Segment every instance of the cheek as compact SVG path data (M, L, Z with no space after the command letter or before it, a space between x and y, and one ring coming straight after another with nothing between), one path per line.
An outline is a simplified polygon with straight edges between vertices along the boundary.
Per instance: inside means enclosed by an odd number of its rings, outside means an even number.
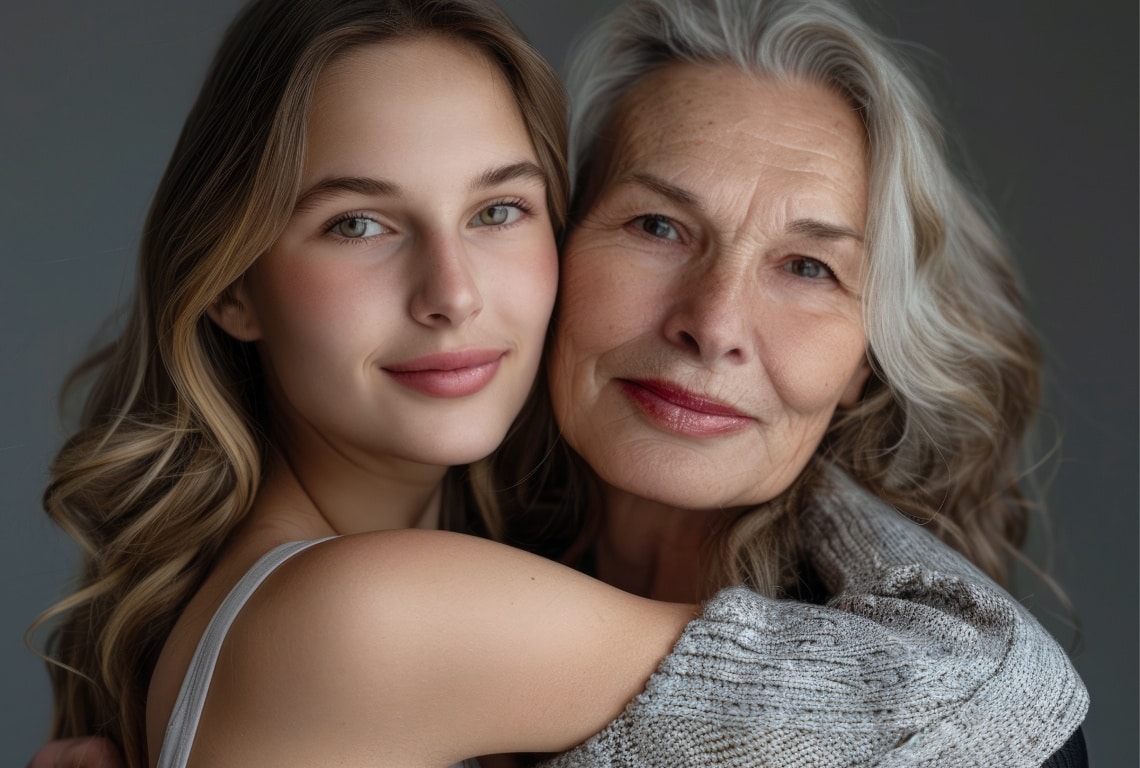
M529 285L518 286L518 292L509 300L517 300L517 296L532 297L528 301L534 313L541 316L541 328L545 337L545 331L553 311L559 287L559 263L556 245L552 238L537 249L533 261L533 266L529 271Z
M280 367L290 359L297 364L330 365L352 350L362 354L367 350L354 348L370 340L360 337L365 333L373 340L388 327L385 318L398 299L382 288L389 281L347 270L332 270L304 262L294 262L279 268L266 269L259 275L254 300L263 324L263 349Z
M558 317L558 338L563 348L580 356L600 356L643 334L652 324L655 316L654 281L617 252L594 249L583 255L568 255L563 264Z
M279 281L273 303L278 318L284 321L295 320L292 324L302 327L312 324L319 325L340 319L342 323L359 313L361 306L369 303L368 299L379 300L361 281L353 282L331 278L317 270L302 271L298 270Z
M613 296L588 259L568 253L562 266L557 315L553 341L547 359L547 374L551 400L557 422L572 446L578 443L579 421L594 397L597 356L605 351L605 339L612 338L613 318L609 305Z
M856 375L862 370L865 353L866 340L860 323L852 318L834 317L796 318L790 317L778 321L766 350L768 373L783 403L789 410L804 416L818 416L829 419Z
M520 339L526 339L531 351L539 357L558 291L558 261L556 248L552 237L546 241L519 252L509 259L502 259L479 279L489 317L501 318L508 325L503 330Z

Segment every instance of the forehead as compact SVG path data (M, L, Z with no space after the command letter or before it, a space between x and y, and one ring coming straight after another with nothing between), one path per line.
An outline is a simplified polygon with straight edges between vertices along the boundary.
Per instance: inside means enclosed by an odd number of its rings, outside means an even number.
M441 90L461 81L490 79L497 85L506 83L503 73L477 45L468 41L438 33L423 33L352 45L335 55L322 69L317 81L317 94L328 95L342 88L357 89L361 78L375 79L376 86L394 94L412 94L428 85ZM510 97L507 90L503 95Z
M383 157L405 161L409 152L423 148L438 150L439 155L497 152L529 153L530 141L509 84L501 71L483 52L470 43L434 35L359 45L329 63L318 78L307 125L310 164L334 161L358 165Z
M667 181L731 195L761 191L789 196L809 194L812 198L829 198L862 230L868 173L865 131L859 115L839 94L824 86L798 78L781 79L748 73L733 65L674 64L651 74L626 98L613 125L615 141L605 176L609 181L642 172L663 176Z

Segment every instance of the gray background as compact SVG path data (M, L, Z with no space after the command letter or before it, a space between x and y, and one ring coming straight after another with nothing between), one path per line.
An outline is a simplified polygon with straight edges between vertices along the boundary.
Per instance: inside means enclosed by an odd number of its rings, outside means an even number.
M964 136L968 156L1011 234L1028 287L1031 315L1046 340L1049 363L1042 447L1056 449L1039 476L1050 482L1048 500L1054 514L1051 549L1040 526L1030 548L1042 561L1052 550L1052 569L1074 604L1085 634L1074 658L1094 700L1086 725L1093 762L1098 767L1137 765L1137 706L1137 391L1137 6L1127 0L1088 5L1032 0L879 1L870 12L887 33L930 48L928 71L949 122ZM5 717L0 718L0 765L21 765L45 736L51 699L42 664L22 646L22 631L35 615L63 592L76 558L68 540L48 523L38 504L50 459L64 434L55 400L60 381L106 318L130 293L135 248L145 209L215 45L240 2L233 0L157 3L152 0L43 0L0 9L0 457L0 590L0 673ZM614 0L531 2L513 0L503 3L552 62L563 63L570 35ZM1015 589L1065 644L1073 639L1062 608L1040 581L1023 578Z

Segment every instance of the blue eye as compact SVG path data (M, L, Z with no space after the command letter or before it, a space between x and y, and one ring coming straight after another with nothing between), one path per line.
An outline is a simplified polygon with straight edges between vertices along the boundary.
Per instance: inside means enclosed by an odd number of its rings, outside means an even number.
M801 257L788 262L785 266L785 270L794 275L800 277L807 279L820 279L834 276L832 270L822 262L812 258L806 257Z
M639 217L633 221L641 230L650 236L655 238L676 241L680 241L681 237L673 223L666 217L654 214Z
M341 219L330 226L327 231L346 239L365 239L382 233L387 230L381 224L367 217L353 215Z
M481 209L469 222L469 226L478 227L489 227L506 226L514 223L521 219L525 212L520 202L500 202Z

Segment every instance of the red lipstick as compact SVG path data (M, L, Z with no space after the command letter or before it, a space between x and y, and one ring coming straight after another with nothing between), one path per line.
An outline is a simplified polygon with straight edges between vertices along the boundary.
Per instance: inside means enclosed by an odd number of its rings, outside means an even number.
M668 431L683 435L697 437L709 437L738 431L754 423L754 419L725 404L662 381L650 380L630 380L620 379L618 382L624 395L631 401L653 422Z
M419 393L438 398L456 398L475 394L487 386L497 373L502 359L507 353L503 350L465 350L457 352L436 353L406 361L385 365L382 369L398 383Z

